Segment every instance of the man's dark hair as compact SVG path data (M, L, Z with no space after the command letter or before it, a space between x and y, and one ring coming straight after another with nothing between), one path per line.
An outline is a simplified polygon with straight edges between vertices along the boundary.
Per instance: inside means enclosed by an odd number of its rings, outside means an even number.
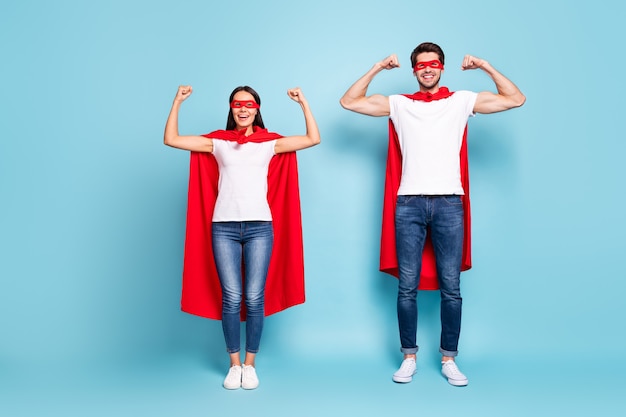
M424 42L419 45L415 48L411 54L411 66L413 69L417 61L417 56L422 53L433 52L437 54L442 64L445 64L445 58L444 53L441 47L434 43L428 42Z
M229 98L229 104L232 102L235 94L240 91L245 91L249 93L253 96L256 103L260 106L261 102L259 94L252 88L248 86L239 86L234 89L231 94ZM229 109L229 111L227 119L226 130L233 130L237 127L232 113L232 109ZM264 123L261 116L260 107L257 111L255 118L253 122L253 126L258 126L261 128L265 128Z

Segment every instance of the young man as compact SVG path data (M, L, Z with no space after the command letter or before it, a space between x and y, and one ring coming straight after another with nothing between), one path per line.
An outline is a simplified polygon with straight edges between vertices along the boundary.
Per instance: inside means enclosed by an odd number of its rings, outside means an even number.
M371 116L388 116L390 120L390 145L387 169L386 193L391 201L385 202L381 248L381 270L399 276L397 307L401 347L404 357L402 364L393 376L395 382L410 382L416 370L417 289L441 289L441 335L442 373L453 386L466 386L468 381L455 364L461 323L460 271L471 268L469 237L469 205L466 148L466 129L468 118L476 113L495 113L524 105L525 97L515 85L483 59L468 55L463 58L462 70L481 69L491 76L498 93L461 91L453 93L439 84L444 68L444 53L438 45L427 42L417 46L411 55L411 64L420 89L413 95L366 95L369 85L375 76L384 69L389 70L400 66L396 55L392 55L377 63L350 87L339 102L346 109ZM391 231L391 238L386 238L386 229ZM433 280L429 285L423 285L429 279Z

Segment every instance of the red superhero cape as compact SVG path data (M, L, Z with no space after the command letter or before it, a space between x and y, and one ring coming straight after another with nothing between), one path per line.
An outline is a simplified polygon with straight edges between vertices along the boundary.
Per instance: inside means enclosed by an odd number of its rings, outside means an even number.
M188 199L186 238L185 242L181 309L188 313L212 319L222 320L222 295L212 249L211 228L213 212L217 195L219 174L217 161L211 153L191 152ZM273 220L274 242L265 289L265 315L270 315L305 301L303 245L296 152L275 155L271 160L268 172L268 200ZM235 131L220 130L204 135L205 137L236 141L240 143L269 141L282 136L256 127L254 133L247 137ZM245 320L245 305L242 303L242 320Z
M384 193L380 259L380 271L387 273L396 277L399 277L395 237L395 212L397 192L399 188L402 170L402 155L395 128L391 120L389 120L389 140ZM463 137L460 155L461 180L465 195L461 197L464 210L464 240L461 270L465 271L471 268L471 222L469 188L469 175L467 153L467 125ZM422 266L420 280L418 288L424 290L438 290L438 284L434 250L429 236L427 236L422 257ZM405 96L413 100L430 101L446 98L453 94L445 87L441 87L437 93L433 94L420 92Z

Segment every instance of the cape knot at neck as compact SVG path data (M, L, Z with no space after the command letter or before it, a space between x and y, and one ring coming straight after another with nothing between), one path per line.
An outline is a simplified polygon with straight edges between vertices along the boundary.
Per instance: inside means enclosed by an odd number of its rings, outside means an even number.
M246 133L247 129L244 129L237 131L237 136L236 140L238 144L244 144L248 142L249 140L247 136L245 135Z
M440 87L438 91L434 93L428 92L423 92L419 91L413 94L405 95L405 96L414 100L429 102L447 98L451 96L453 93L449 91L446 87Z

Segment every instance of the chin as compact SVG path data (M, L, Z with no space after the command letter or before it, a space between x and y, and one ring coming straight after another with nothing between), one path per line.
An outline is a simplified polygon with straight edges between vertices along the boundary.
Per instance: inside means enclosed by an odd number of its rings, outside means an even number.
M438 84L439 80L438 79L436 80L432 80L428 82L426 82L420 81L419 84L423 87L427 89L428 89L434 88Z

